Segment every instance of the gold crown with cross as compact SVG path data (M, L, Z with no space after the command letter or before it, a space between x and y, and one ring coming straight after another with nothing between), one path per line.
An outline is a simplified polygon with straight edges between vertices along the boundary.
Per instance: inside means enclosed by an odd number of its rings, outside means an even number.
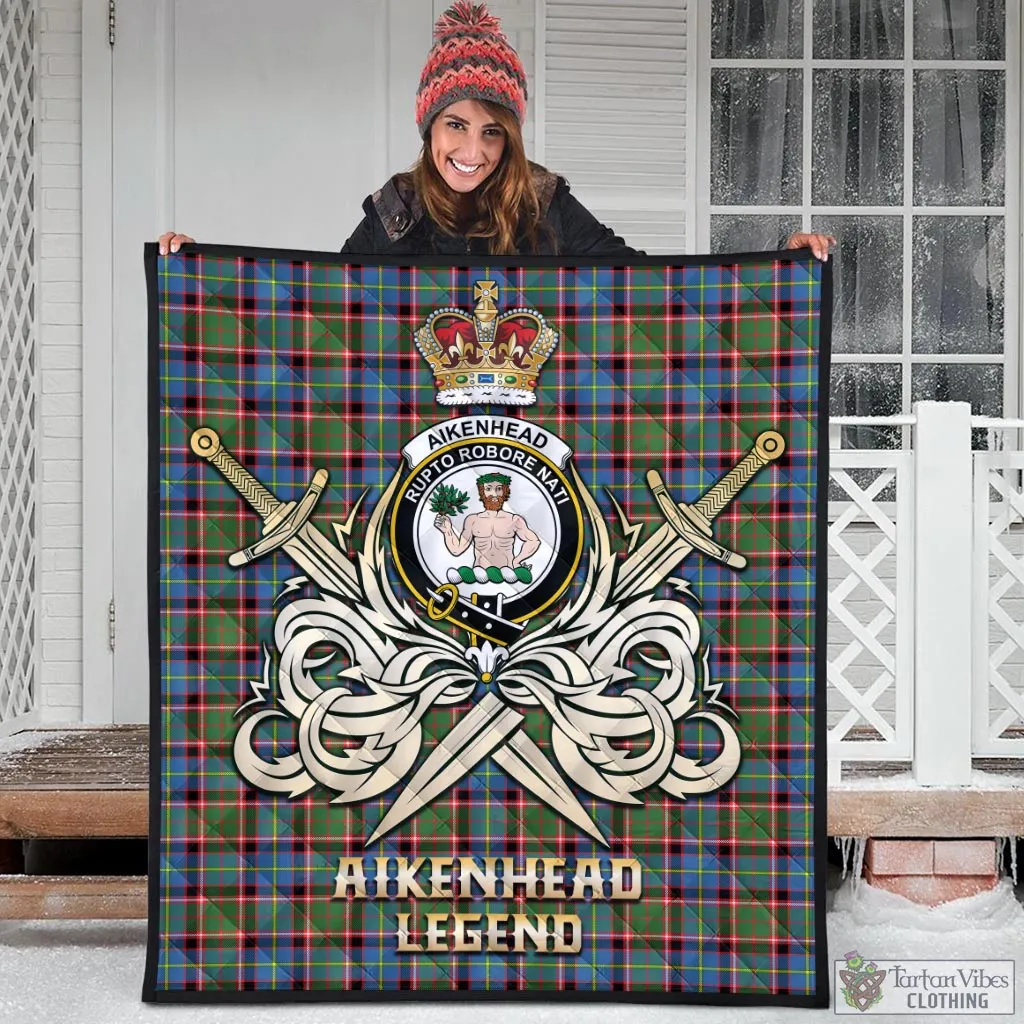
M477 281L474 287L475 307L472 318L463 310L453 307L436 309L415 336L417 346L431 367L437 388L437 401L443 405L488 404L521 406L535 404L538 371L557 346L558 334L538 311L523 307L510 310L500 315L497 308L498 288L495 281Z

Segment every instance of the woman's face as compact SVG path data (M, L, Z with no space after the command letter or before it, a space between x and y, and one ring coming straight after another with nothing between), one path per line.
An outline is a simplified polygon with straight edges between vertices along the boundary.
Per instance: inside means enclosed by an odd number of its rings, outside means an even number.
M436 167L450 188L459 193L469 193L483 183L498 168L506 143L504 129L493 120L486 107L474 100L463 100L446 107L433 121L429 141L431 153Z

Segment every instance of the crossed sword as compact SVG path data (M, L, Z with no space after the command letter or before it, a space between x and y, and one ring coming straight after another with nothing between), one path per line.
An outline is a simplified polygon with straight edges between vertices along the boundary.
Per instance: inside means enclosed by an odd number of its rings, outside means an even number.
M535 742L520 728L525 717L489 690L432 750L366 841L368 847L466 777L487 755L512 778L606 848L608 841L562 777ZM721 546L713 538L712 522L762 467L782 456L786 442L777 431L763 431L739 463L692 505L674 502L658 470L647 472L647 483L666 521L621 564L609 599L614 603L649 589L664 578L694 549L739 570L746 565L746 558ZM204 426L192 432L192 452L211 463L264 521L261 539L228 557L229 564L238 569L280 548L322 589L350 599L360 595L357 573L350 559L307 521L328 481L327 470L318 468L305 495L298 501L280 501L226 450L214 430Z

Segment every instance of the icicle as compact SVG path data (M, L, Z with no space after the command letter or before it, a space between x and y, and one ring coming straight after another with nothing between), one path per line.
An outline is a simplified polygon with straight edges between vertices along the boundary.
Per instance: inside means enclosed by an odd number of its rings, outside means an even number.
M854 846L853 853L852 876L854 889L858 887L862 880L863 863L866 849L867 838L857 838L853 840Z
M1008 837L1000 837L997 846L997 877L1001 878L1003 876L1005 864L1005 853L1006 845L1008 841Z
M842 873L841 878L845 879L850 866L850 857L853 841L852 837L843 836L833 837L840 852L842 863Z
M1011 873L1015 888L1017 884L1017 837L1010 837Z

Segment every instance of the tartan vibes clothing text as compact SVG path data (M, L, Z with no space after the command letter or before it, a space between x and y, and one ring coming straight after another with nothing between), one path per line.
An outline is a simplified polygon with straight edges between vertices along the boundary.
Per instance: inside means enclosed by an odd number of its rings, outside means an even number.
M159 1001L377 996L591 998L822 1006L828 1002L824 924L824 500L830 269L803 251L599 264L536 257L453 267L425 261L357 266L336 255L200 246L164 258L147 248L151 347L151 553L152 745L150 943L143 997Z

